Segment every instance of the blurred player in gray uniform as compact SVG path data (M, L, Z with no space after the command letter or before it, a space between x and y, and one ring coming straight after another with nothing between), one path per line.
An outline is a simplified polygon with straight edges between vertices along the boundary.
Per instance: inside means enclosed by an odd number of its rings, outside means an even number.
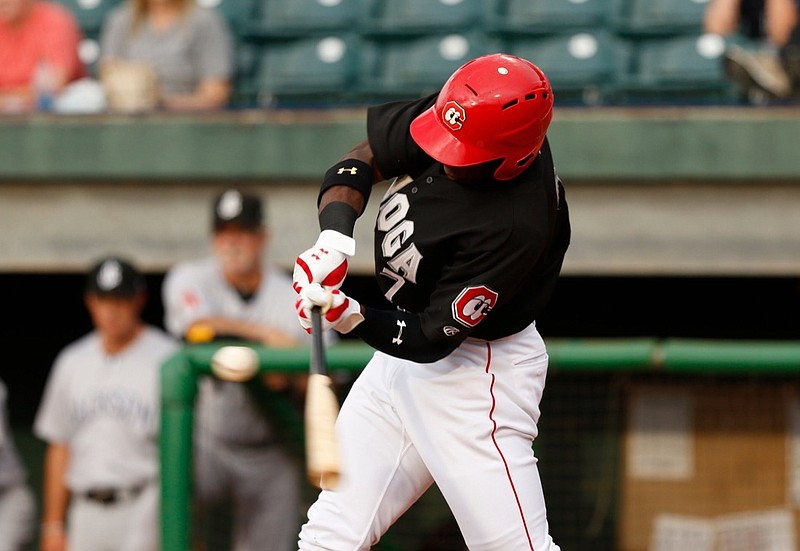
M144 279L131 264L117 257L107 257L94 266L87 276L85 299L95 330L66 347L58 356L48 380L34 426L35 434L49 443L45 463L41 550L46 551L149 551L159 549L158 514L159 485L158 432L160 423L159 370L164 361L178 349L178 343L161 330L145 324L140 317L147 298Z
M0 379L0 551L20 551L26 542L30 540L33 533L33 525L35 514L34 498L25 481L25 471L21 464L15 448L6 415L7 410L6 405L7 393L5 385Z
M549 533L544 497L533 450L548 365L547 351L535 325L557 281L571 235L564 188L556 175L546 134L553 112L553 94L547 78L533 63L510 55L494 54L472 60L454 73L436 95L368 108L367 139L350 150L325 174L319 197L320 235L316 244L298 257L293 284L299 295L297 304L301 325L308 327L311 307L325 308L325 326L355 334L377 351L347 395L336 425L342 452L342 482L336 491L322 491L300 534L300 550L354 551L368 549L435 481L453 513L471 551L559 551ZM353 229L375 181L394 179L381 202L375 224L374 258L377 282L396 310L364 307L338 290L347 258L354 253Z
M309 338L295 322L294 297L289 276L265 265L265 252L268 236L264 223L262 202L258 196L231 189L218 196L214 201L212 219L212 256L176 265L167 275L163 288L166 327L174 335L192 341L215 337L238 338L271 346L294 346ZM209 378L200 381L195 438L195 496L201 507L229 500L234 504L234 550L239 551L286 551L292 548L300 522L299 503L299 474L295 463L277 441L276 433L244 384ZM264 381L273 390L285 390L290 381L272 374Z

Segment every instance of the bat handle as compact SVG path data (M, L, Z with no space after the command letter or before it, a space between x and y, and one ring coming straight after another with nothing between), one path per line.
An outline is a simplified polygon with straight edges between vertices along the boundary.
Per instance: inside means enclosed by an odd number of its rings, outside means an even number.
M312 337L312 353L311 372L320 374L327 375L323 334L322 327L321 308L316 306L311 309Z

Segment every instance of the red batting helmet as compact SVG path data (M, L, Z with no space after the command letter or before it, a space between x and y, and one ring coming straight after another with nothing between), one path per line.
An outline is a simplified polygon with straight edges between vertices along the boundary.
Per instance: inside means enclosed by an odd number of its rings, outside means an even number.
M410 129L413 140L429 155L442 164L460 167L503 159L494 175L497 180L508 180L517 176L531 164L540 149L552 117L553 95L550 85L544 73L530 61L507 54L491 54L474 59L455 71L443 86L434 105L413 120Z

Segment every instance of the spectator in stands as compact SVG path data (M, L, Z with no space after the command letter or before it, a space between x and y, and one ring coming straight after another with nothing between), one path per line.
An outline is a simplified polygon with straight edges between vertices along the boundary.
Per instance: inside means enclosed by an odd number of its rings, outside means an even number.
M42 551L98 551L112 549L122 551L155 551L159 548L158 523L159 483L158 434L160 414L159 381L160 366L177 350L178 344L161 330L142 322L141 313L146 301L144 278L131 264L117 257L105 257L92 268L86 279L85 302L95 329L67 347L59 354L51 371L34 425L34 433L48 443L45 461L43 492L43 518L40 545Z
M21 464L14 445L9 425L6 416L6 388L0 379L0 550L7 551L20 551L33 535L33 522L35 515L35 510L33 494L26 484L25 479L25 471Z
M200 382L195 440L195 495L198 499L198 510L204 518L215 505L233 503L233 549L240 551L288 551L296 548L296 537L301 521L299 512L300 488L297 466L280 441L281 427L262 409L264 389L292 392L292 381L273 373L261 385L257 379L246 384L206 378ZM308 341L308 336L294 318L295 295L291 287L291 278L264 262L269 233L264 223L262 200L256 195L229 188L215 199L212 211L212 256L177 264L167 273L162 290L166 327L174 336L192 341L215 338L239 339L274 347L294 346Z
M212 9L199 6L192 0L128 0L106 17L101 34L101 73L119 62L136 62L150 66L155 74L160 106L169 110L211 110L225 107L229 101L234 64L232 36L224 18Z
M57 4L39 0L0 0L0 112L27 111L36 108L39 101L42 109L49 110L55 96L61 92L67 84L84 76L85 69L77 54L81 34L76 20L68 10Z
M798 0L712 0L706 10L704 21L705 31L712 33L727 36L739 34L762 44L761 48L754 50L734 44L730 45L726 53L730 74L747 91L755 85L773 97L788 97L792 92L793 85L782 52L790 43L798 25Z

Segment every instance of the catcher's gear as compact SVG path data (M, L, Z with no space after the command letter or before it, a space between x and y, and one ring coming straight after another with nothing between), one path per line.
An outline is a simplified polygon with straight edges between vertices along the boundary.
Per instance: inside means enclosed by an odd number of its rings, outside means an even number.
M338 289L326 289L314 282L302 288L300 292L295 305L300 323L307 333L312 333L311 309L316 306L321 308L323 325L322 330L333 329L341 333L347 333L364 320L359 302L348 297Z
M299 255L296 261L293 273L293 288L298 293L306 286L311 283L317 283L329 289L338 289L342 284L347 273L348 265L348 258L355 253L355 242L353 238L332 230L322 230L314 246Z
M506 54L492 54L470 61L454 72L444 85L434 105L412 121L410 128L412 138L427 154L442 164L457 167L474 165L496 160L502 160L494 175L497 180L508 180L517 176L533 162L542 145L551 120L554 100L551 87L544 73L530 61Z

